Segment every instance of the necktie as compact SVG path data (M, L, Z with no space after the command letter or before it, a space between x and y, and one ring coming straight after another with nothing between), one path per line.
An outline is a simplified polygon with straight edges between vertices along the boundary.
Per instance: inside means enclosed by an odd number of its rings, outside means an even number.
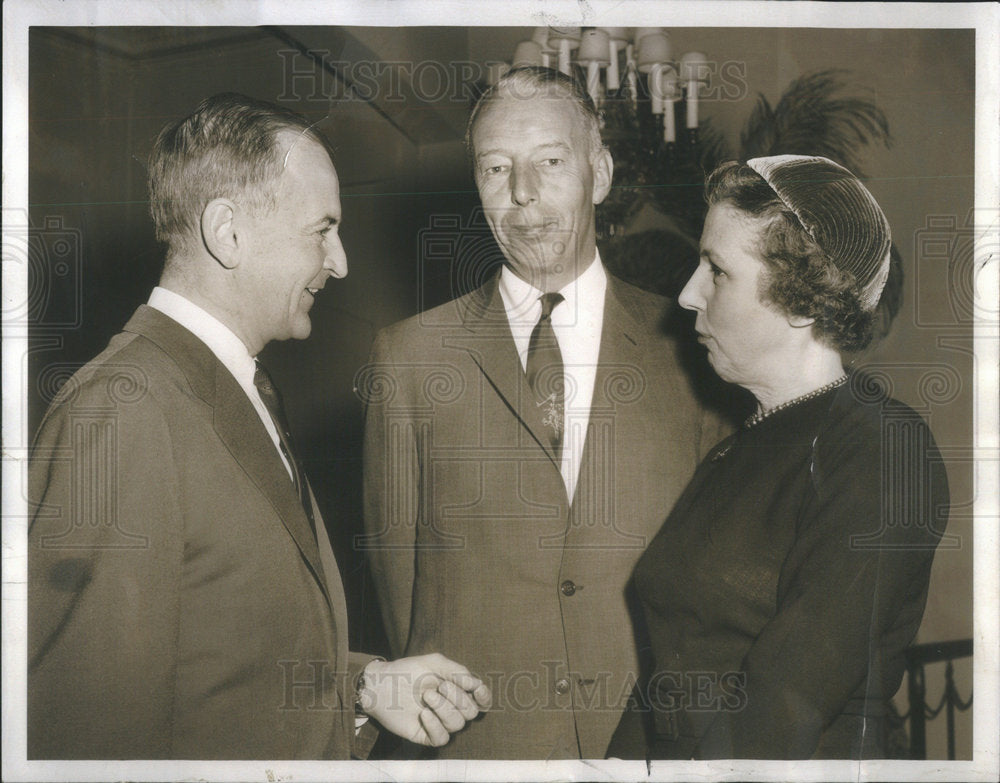
M316 529L307 479L301 465L294 456L291 434L285 414L281 397L268 372L259 362L255 362L254 384L270 414L279 435L279 443L281 450L292 470L293 482L314 534Z
M564 416L564 369L562 357L551 322L551 311L564 299L560 293L546 293L540 297L541 315L530 337L526 362L526 373L527 381L535 396L535 403L541 409L543 425L551 447L557 459L560 455Z

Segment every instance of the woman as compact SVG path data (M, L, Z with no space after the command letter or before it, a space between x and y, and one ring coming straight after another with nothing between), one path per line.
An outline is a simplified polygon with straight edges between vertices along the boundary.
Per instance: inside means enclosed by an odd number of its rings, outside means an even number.
M845 374L840 353L862 349L871 338L872 316L888 272L890 237L887 221L872 196L851 173L824 157L778 156L722 165L707 180L708 207L698 267L679 297L680 305L697 313L695 328L714 369L725 380L746 388L757 398L757 413L709 454L636 567L633 580L647 620L653 661L649 677L638 687L609 748L609 756L626 758L857 758L882 756L883 717L904 673L903 649L912 642L922 616L933 553L947 519L948 492L943 467L926 424L910 408L884 395L870 379Z

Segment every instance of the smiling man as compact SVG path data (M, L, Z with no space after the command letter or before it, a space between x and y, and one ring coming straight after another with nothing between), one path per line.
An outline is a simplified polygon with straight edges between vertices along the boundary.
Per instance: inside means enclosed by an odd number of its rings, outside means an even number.
M493 687L494 709L439 751L441 758L602 758L639 670L638 630L632 627L627 587L632 567L666 516L702 455L718 438L717 424L703 413L677 363L674 345L659 329L668 301L613 278L604 268L595 242L595 209L612 187L613 161L600 139L598 112L580 83L551 69L527 68L512 70L484 95L471 114L467 137L484 214L507 262L498 276L454 301L383 330L375 341L367 384L358 386L367 402L365 458L366 540L389 637L397 654L439 650L466 663Z
M225 94L206 99L191 116L164 127L149 158L150 204L158 238L169 246L161 283L107 348L66 382L40 426L30 461L30 489L35 505L29 529L28 757L56 759L206 758L323 759L365 755L375 735L366 715L411 741L440 745L489 703L489 690L463 667L437 654L389 662L347 652L347 607L326 529L292 445L277 392L255 355L271 340L309 337L312 301L329 279L347 275L347 259L338 234L341 215L339 180L324 142L303 117L244 96Z

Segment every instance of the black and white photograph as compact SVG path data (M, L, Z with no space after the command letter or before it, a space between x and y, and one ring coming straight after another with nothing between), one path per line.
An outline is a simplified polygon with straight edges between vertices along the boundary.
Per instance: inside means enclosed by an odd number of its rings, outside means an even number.
M508 4L418 0L179 3L9 0L3 7L3 780L109 781L996 780L1000 771L1000 590L998 368L1000 364L1000 6L974 3L689 2L525 0Z

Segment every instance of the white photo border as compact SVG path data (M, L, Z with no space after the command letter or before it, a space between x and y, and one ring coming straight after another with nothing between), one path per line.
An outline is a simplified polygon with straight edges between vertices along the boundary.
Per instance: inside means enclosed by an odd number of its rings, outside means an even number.
M3 780L14 781L188 780L254 781L369 780L657 780L700 781L709 780L929 780L996 781L1000 764L1000 731L997 726L1000 660L1000 545L998 521L998 325L992 317L978 319L975 328L976 365L974 420L975 450L989 459L976 478L974 570L974 643L975 713L972 761L674 762L569 761L549 762L417 762L27 761L25 740L26 666L26 508L21 485L28 446L26 390L10 382L20 378L26 342L22 336L3 334L3 458ZM33 25L81 26L168 25L241 26L273 24L360 26L457 25L462 26L648 24L713 27L976 28L976 133L975 188L978 301L994 303L999 300L997 251L1000 208L1000 132L1000 5L971 3L658 2L651 0L627 2L541 0L498 3L362 0L277 0L164 3L158 0L7 0L3 6L3 201L5 234L9 217L28 206L28 30ZM3 304L26 300L28 270L3 260Z

